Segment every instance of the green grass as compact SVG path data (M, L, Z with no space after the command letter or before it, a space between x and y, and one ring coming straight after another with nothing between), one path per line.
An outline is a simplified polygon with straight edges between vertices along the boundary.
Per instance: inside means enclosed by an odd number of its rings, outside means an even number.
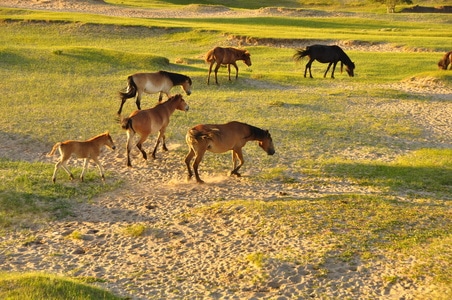
M52 300L63 299L86 300L91 299L96 300L100 299L109 300L124 299L115 296L109 292L86 284L79 280L72 279L45 274L35 273L8 273L2 272L0 275L0 298L11 300Z

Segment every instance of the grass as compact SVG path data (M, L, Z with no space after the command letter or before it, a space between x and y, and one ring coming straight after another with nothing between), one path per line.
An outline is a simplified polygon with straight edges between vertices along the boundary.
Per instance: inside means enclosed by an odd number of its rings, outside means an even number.
M419 262L406 273L415 278L432 277L436 283L450 285L450 200L452 181L451 152L431 138L427 141L423 130L413 118L403 113L390 113L377 109L381 104L397 102L420 103L433 102L431 98L386 87L408 79L430 77L451 86L452 74L436 70L436 62L452 42L442 31L450 21L442 15L425 14L421 21L414 15L373 13L377 6L365 10L357 1L342 1L351 6L334 6L341 10L355 10L351 17L312 18L308 17L288 17L177 19L114 18L88 14L63 13L0 8L0 78L2 85L1 134L31 145L44 145L49 149L55 142L68 139L86 139L109 129L114 139L124 134L115 120L119 102L117 92L125 86L127 76L132 72L164 69L189 75L194 81L193 95L185 98L191 107L189 113L174 113L167 136L170 142L182 142L187 128L197 123L222 122L236 119L271 130L278 156L263 158L257 145L247 145L246 164L256 166L257 177L250 179L318 191L318 185L344 181L376 191L371 195L337 194L310 199L290 199L267 201L218 201L192 211L209 219L209 213L221 207L224 214L233 212L236 218L259 215L260 224L250 224L250 230L262 236L273 236L276 229L285 228L294 235L289 238L307 239L320 246L325 238L334 242L319 255L300 256L294 248L271 254L259 252L247 254L242 258L250 263L256 284L269 278L264 269L269 259L315 264L321 277L329 273L322 264L328 259L373 261L383 254L393 259L415 255ZM71 215L71 207L79 202L86 202L121 186L122 180L114 174L107 174L107 184L100 185L97 170L87 173L84 184L72 182L61 172L55 185L50 181L54 165L41 162L14 161L0 158L0 237L14 230L33 230L52 220ZM370 44L389 43L406 50L420 49L424 52L376 52L353 50L347 52L357 66L355 78L349 78L338 72L335 80L321 78L326 65L313 63L313 80L303 78L304 62L297 64L291 59L295 49L284 42L294 38L298 40L343 40ZM233 36L253 38L259 43L243 45L252 53L253 66L249 68L239 62L239 81L227 82L225 68L219 69L220 86L206 85L207 67L202 58L206 51L216 45L226 45ZM76 283L47 275L5 274L1 275L3 287L13 285L20 295L34 294L33 300L60 293L71 296L74 290L86 288ZM230 156L205 155L200 172L215 171L230 165ZM110 1L116 5L179 8L180 1ZM230 1L234 10L274 5L272 1ZM124 228L124 235L136 237L143 235L147 229L144 224L132 224ZM365 156L396 157L390 161L361 159L350 160L344 153L351 150ZM330 14L329 1L309 1L311 9L320 7ZM298 8L307 2L285 0L277 5ZM155 104L157 95L148 95L141 100L145 107ZM115 299L101 293L83 299ZM0 298L17 296L0 287ZM124 106L126 113L136 108L130 99ZM197 1L203 5L222 5L221 1ZM73 175L77 178L82 169L75 166ZM388 277L387 282L396 282L398 277ZM185 154L186 149L178 150L178 154ZM159 237L159 230L150 234ZM234 210L241 205L246 210ZM59 286L71 286L62 291Z
M38 300L42 299L55 300L65 298L65 299L84 300L91 299L118 300L124 298L116 297L111 293L106 291L86 284L81 281L46 274L34 273L8 273L2 272L0 275L0 298L12 300Z

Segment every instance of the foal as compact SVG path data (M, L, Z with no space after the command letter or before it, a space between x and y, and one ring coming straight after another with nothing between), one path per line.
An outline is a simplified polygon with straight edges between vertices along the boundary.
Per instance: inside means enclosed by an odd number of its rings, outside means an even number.
M56 143L48 155L48 156L53 156L57 149L59 149L60 155L60 160L56 163L52 179L54 184L56 180L56 173L61 166L69 175L72 181L74 177L67 167L66 163L70 159L73 153L78 158L84 158L84 163L82 172L80 177L83 182L85 170L87 169L89 159L92 159L98 167L103 181L105 180L103 167L98 159L101 147L104 145L114 150L116 148L110 134L107 132L85 141L76 141L72 140Z

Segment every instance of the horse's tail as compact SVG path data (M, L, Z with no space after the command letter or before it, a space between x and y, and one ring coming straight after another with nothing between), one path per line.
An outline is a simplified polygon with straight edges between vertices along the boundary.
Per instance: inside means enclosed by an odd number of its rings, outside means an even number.
M293 59L296 61L298 61L302 59L304 57L309 55L310 53L309 47L307 47L307 48L303 50L303 49L296 50L298 51L293 55Z
M132 125L132 118L126 117L127 118L121 119L121 127L125 130L127 130L131 129L134 133L135 131Z
M214 50L215 49L212 49L208 51L205 57L205 61L206 63L210 63L214 61L215 61Z
M130 98L131 98L135 97L137 92L137 88L136 84L133 79L133 76L130 76L126 79L128 80L128 84L125 92L120 92L121 99L124 101Z
M48 156L52 156L54 155L56 151L59 147L61 144L61 142L59 142L55 144L52 149L47 155Z

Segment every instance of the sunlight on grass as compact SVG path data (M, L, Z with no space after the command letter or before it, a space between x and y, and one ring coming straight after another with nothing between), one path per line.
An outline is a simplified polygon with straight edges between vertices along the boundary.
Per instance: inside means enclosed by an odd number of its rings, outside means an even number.
M105 299L118 300L123 298L118 297L109 292L88 285L73 279L44 274L34 273L0 273L0 298L4 299L19 300L25 300L46 299L50 300L65 299L83 300L88 299Z

